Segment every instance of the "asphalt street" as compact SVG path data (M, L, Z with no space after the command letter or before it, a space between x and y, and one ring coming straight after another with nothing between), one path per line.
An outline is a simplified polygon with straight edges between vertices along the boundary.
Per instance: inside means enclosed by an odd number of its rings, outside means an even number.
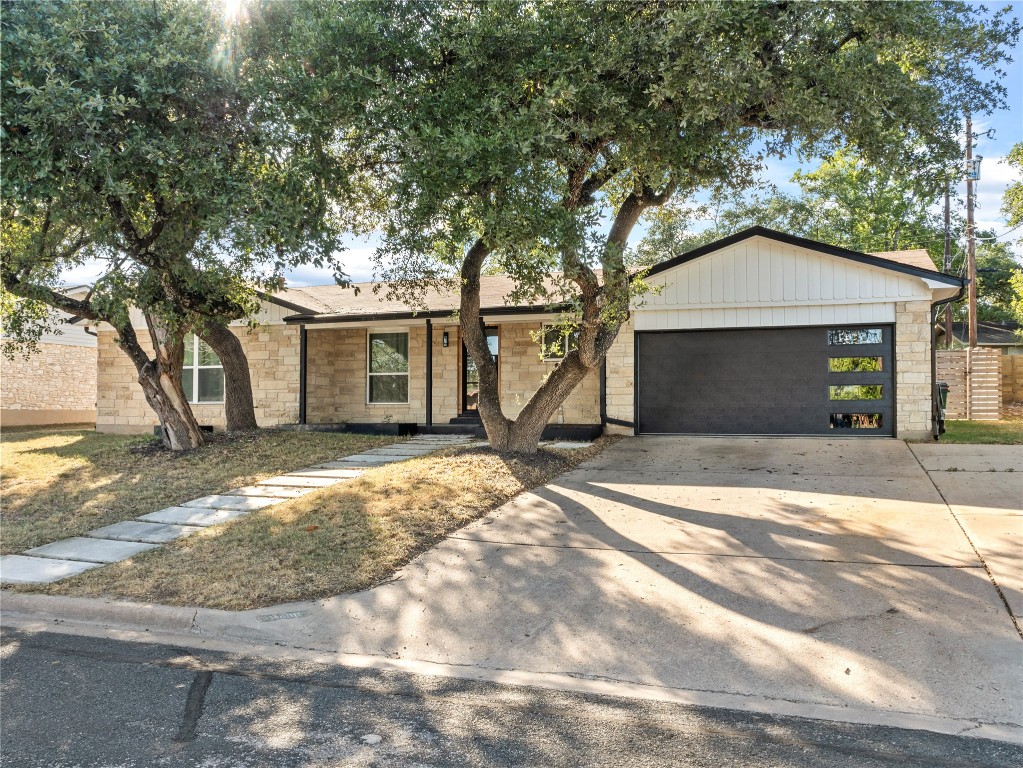
M1016 768L1023 763L1023 747L1000 742L875 726L854 725L420 676L273 660L152 644L8 630L2 635L2 765L29 768L147 768L151 766L221 768L363 766L702 766L867 768L885 766Z

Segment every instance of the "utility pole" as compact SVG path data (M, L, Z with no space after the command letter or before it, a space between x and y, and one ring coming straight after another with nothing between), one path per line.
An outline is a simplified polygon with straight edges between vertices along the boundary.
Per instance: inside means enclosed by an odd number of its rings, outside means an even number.
M951 248L950 213L950 182L946 182L946 188L944 198L944 248L943 269L944 273L950 273L952 265ZM951 302L945 304L944 311L945 338L946 348L950 349L953 345L952 314Z
M968 343L970 348L975 348L977 344L977 297L974 210L974 186L975 172L973 160L973 136L971 119L968 115L966 122L967 209L967 236L968 240L967 259L967 276L969 280L968 297Z

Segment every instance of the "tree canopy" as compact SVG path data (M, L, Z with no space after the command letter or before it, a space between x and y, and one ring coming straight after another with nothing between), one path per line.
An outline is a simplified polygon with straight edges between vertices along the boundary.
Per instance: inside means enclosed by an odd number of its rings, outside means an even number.
M413 287L422 278L454 273L460 278L462 336L481 374L480 412L494 446L532 451L548 416L586 374L596 369L622 324L632 286L623 255L635 223L645 212L706 185L746 185L765 155L792 152L827 154L848 143L872 164L940 170L959 160L957 130L963 110L980 113L1004 103L999 67L1019 35L1015 23L964 3L492 2L449 2L428 5L392 2L337 3L316 35L313 72L338 103L351 105L337 113L348 134L339 149L361 153L374 165L386 213L381 260L391 278ZM541 294L545 279L558 278L574 307L580 340L513 422L504 416L496 391L496 371L479 326L479 274L494 261L516 278L522 293Z
M281 287L284 268L299 263L330 264L343 277L335 259L343 230L352 228L328 199L315 133L292 129L287 85L271 65L281 54L278 37L268 34L258 13L241 25L224 16L224 4L210 0L155 0L146 3L105 0L43 0L5 5L2 21L3 165L0 187L2 194L3 288L22 300L5 299L6 323L30 337L40 327L25 318L40 316L39 301L115 327L122 347L134 344L126 332L129 306L143 309L173 340L189 329L205 335L223 359L229 380L235 370L245 385L235 390L247 396L247 426L254 426L247 369L240 343L225 329L226 323L250 316L258 306L259 291ZM92 258L103 263L105 270L87 299L73 302L60 293L66 272ZM129 352L142 365L143 350ZM229 383L228 422L233 414Z

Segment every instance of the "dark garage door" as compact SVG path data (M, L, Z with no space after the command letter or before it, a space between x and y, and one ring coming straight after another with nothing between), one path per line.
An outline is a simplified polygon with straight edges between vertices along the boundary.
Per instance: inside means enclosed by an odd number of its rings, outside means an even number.
M652 332L636 333L637 377L637 433L653 434L820 435L893 435L894 399L892 352L892 325Z

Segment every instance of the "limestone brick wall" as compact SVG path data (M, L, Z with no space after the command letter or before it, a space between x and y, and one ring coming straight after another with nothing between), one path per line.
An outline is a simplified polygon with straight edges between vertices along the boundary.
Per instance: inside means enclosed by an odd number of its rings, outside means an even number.
M361 328L345 329L319 329L314 326L307 330L307 396L306 415L308 423L425 423L425 326L381 328L381 332L407 331L409 335L409 402L405 404L371 404L367 402L367 355L368 334L372 329Z
M930 440L932 427L932 404L930 304L926 301L896 302L895 348L897 437L909 440Z
M279 325L263 325L255 328L233 327L245 351L249 364L256 418L261 427L298 422L300 349L299 327ZM100 331L98 335L97 416L97 430L107 432L146 432L158 424L158 418L146 402L133 364L114 342L116 334L112 331ZM199 424L221 429L227 426L223 404L192 404L193 412ZM147 335L139 333L139 343L151 354L151 347Z
M541 356L541 347L532 336L541 330L541 323L536 322L506 323L499 325L500 339L500 384L502 404L505 414L513 419L557 365L557 361L544 361ZM596 424L600 422L599 396L599 371L594 371L581 382L552 416L548 423L557 424Z
M12 360L0 357L0 424L11 426L90 422L96 419L97 350L95 346L86 346L40 343L35 353L27 357L19 354Z
M433 391L432 395L433 417L435 423L445 423L460 412L460 376L461 350L459 328L456 324L433 327ZM448 332L449 346L445 349L442 344L444 332Z
M425 326L413 326L406 328L389 328L380 330L407 330L409 334L410 374L408 404L367 404L367 329L325 329L309 328L307 338L307 422L312 423L425 423ZM542 361L539 347L530 334L540 329L540 322L500 324L500 390L505 414L515 417L532 394L554 367L555 363ZM440 425L460 413L461 406L461 340L458 325L435 325L433 331L433 420ZM599 376L595 373L583 381L551 419L551 423L590 424L599 423ZM447 331L450 345L443 348L442 339Z
M606 358L606 408L608 417L634 423L634 327L632 317L622 326ZM605 431L610 434L634 434L633 428L608 424Z

